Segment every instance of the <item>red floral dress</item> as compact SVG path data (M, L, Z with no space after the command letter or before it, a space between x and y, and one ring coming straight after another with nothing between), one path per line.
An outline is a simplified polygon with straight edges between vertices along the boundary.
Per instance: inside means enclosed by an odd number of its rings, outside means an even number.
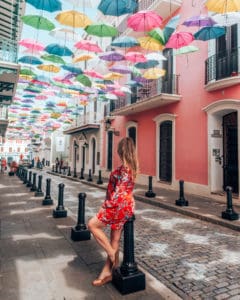
M110 175L105 201L97 214L97 218L103 223L111 225L111 229L114 230L122 229L126 221L133 215L134 209L135 204L133 196L134 181L132 176L132 172L127 168L122 165L112 172Z

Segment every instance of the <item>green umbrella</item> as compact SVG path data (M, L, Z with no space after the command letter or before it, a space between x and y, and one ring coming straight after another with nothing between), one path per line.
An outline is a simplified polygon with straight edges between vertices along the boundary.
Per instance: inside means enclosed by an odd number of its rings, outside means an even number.
M192 52L198 51L199 49L199 48L193 45L189 45L182 47L178 49L176 49L173 51L173 55L186 54Z
M21 18L24 24L28 25L37 29L39 29L49 31L53 30L55 27L55 25L50 21L44 17L37 15L24 15L26 16L22 16Z
M65 64L67 63L62 59L63 58L57 55L51 54L50 55L46 54L44 55L43 55L40 57L44 60L50 61L54 63Z
M78 81L85 86L91 87L92 86L92 82L91 81L87 76L81 74L77 76L76 79Z
M113 26L102 23L94 23L96 24L89 25L84 28L85 31L90 35L92 35L102 37L113 37L118 35L118 30L114 27Z
M21 75L25 75L34 76L36 75L32 70L28 69L21 69L20 72Z
M159 28L156 28L154 29L149 32L148 33L149 36L155 39L161 43L162 45L166 45L164 44L166 43L163 31Z

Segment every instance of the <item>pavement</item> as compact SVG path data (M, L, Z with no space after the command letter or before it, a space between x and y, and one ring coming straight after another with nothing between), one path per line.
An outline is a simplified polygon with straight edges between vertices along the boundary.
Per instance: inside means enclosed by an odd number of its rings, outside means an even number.
M76 220L70 216L66 218L52 218L53 206L42 206L43 197L37 198L17 176L9 176L5 174L0 174L0 269L0 299L9 300L51 300L116 299L168 299L175 300L182 299L143 269L139 268L146 275L146 289L123 296L111 283L100 287L93 287L91 283L100 271L105 257L94 239L76 242L72 241L70 236L71 228L76 225Z

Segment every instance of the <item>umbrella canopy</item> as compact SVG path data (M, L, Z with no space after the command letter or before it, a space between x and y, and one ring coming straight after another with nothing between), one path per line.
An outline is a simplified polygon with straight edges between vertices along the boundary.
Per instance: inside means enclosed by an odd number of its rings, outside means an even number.
M194 39L193 35L191 33L187 32L177 32L179 33L172 34L167 43L165 46L167 48L171 48L178 49L185 46L189 45Z
M19 45L20 45L27 48L32 50L41 51L43 50L45 46L41 43L38 42L31 39L24 39L20 41L19 40Z
M163 60L167 60L167 58L160 53L156 52L154 52L146 54L146 58L150 60L155 60L159 61Z
M149 51L161 51L163 49L163 45L158 41L155 39L151 37L140 37L142 38L138 38L138 40L140 44L141 47Z
M76 80L85 86L91 87L92 85L92 83L90 79L85 75L81 74L82 75L78 75L76 78Z
M207 0L205 4L205 5L209 11L212 11L218 13L224 14L224 13L240 11L240 1L238 0Z
M87 40L82 40L78 42L74 45L77 49L79 49L84 50L92 52L98 53L102 52L102 49L95 43L91 41Z
M74 58L73 61L73 63L81 62L82 61L86 61L94 58L95 56L88 54L83 54L79 56Z
M215 39L225 34L225 28L223 27L213 26L215 27L204 27L202 28L194 34L194 38L197 40L199 40L206 41L211 39Z
M67 28L55 28L49 32L49 35L55 37L57 39L63 39L65 41L76 41L80 39L81 38L78 33L77 34L74 30Z
M55 25L50 21L46 18L38 15L24 15L26 16L22 16L21 18L24 24L28 25L37 29L42 30L50 31L54 29L55 27Z
M115 72L112 72L107 74L104 76L105 81L106 80L115 80L121 78L123 75L119 73Z
M103 75L99 73L94 70L86 70L85 69L84 74L89 76L95 78L103 79L105 77Z
M104 23L100 23L96 24L89 25L84 28L84 30L90 35L92 35L102 37L113 37L117 35L118 35L118 30L114 27L110 25Z
M142 10L143 11L138 11L138 12L130 16L127 20L127 26L135 31L149 31L157 27L161 27L160 26L162 22L162 17L159 15L154 11Z
M199 50L199 48L193 45L187 45L189 46L185 46L175 50L174 51L173 53L174 55L185 54L197 51Z
M240 23L240 12L230 12L232 13L221 14L217 14L212 17L215 22L220 26L231 26L235 24Z
M110 44L113 46L126 48L140 45L138 41L133 37L126 36L122 36L120 37L119 37L113 40L114 41Z
M165 75L166 71L162 69L156 68L152 68L148 70L143 74L143 77L146 79L157 79Z
M145 56L143 56L145 55L141 53L136 51L132 51L128 52L125 56L125 59L129 61L134 63L139 62L145 62L147 60Z
M99 10L105 15L118 16L134 12L137 6L137 4L135 0L101 0L100 4L98 6L98 10Z
M67 10L69 11L64 11L58 14L55 18L60 24L73 27L76 28L83 28L91 24L92 24L92 22L88 17L88 16L84 14L74 10Z
M172 34L176 29L179 23L180 17L180 15L175 15L177 16L172 17L165 26L163 30L165 40L165 44L166 43Z
M108 69L112 72L114 72L122 74L129 74L133 72L131 70L128 66L124 65L118 65L114 66Z
M48 72L58 73L60 70L60 68L54 65L42 65L38 66L38 69Z
M75 66L70 64L65 64L67 65L62 65L61 68L72 73L77 74L82 74L83 72L81 68Z
M159 42L163 45L165 44L165 39L163 30L160 29L160 28L156 28L154 29L149 32L148 31L148 35Z
M40 57L44 60L50 61L54 63L65 64L65 62L62 58L62 57L57 55L51 54L50 55L46 54Z
M120 61L125 59L124 55L122 55L122 54L115 51L108 51L110 52L106 52L99 55L99 58L103 59L101 60L112 61Z
M33 71L29 69L24 69L24 68L20 70L20 74L24 75L35 76L36 75Z
M19 62L26 64L28 64L39 65L43 63L40 59L34 56L23 56L19 58L18 61Z
M62 8L61 2L60 2L57 0L26 0L26 2L30 4L36 8L39 9L44 10L49 12L53 12L61 10Z
M214 26L216 23L210 16L206 15L196 15L198 16L193 16L184 21L182 24L189 27L192 26L202 27L205 26Z
M73 54L73 53L68 47L53 43L54 44L48 44L50 45L46 46L44 50L50 54L52 54L60 56L72 56Z
M136 68L141 69L147 69L152 68L158 65L159 63L159 61L157 60L149 60L145 62L140 62L136 64L135 65Z

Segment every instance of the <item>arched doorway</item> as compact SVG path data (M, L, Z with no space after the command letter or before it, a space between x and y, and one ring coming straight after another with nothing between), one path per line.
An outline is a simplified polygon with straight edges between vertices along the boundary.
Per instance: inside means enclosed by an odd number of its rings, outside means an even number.
M172 121L167 120L167 121L162 122L159 126L159 135L160 133L159 140L160 143L159 148L159 179L162 181L171 182L172 180Z
M135 147L136 145L136 128L134 125L133 127L129 127L128 130L128 137L132 138L133 142L134 140Z
M91 143L92 145L91 144L92 152L92 174L95 174L96 164L96 142L95 138L93 138Z
M113 133L112 131L108 131L108 141L107 156L107 170L111 171L112 169L112 162L113 156L112 158L113 152Z

